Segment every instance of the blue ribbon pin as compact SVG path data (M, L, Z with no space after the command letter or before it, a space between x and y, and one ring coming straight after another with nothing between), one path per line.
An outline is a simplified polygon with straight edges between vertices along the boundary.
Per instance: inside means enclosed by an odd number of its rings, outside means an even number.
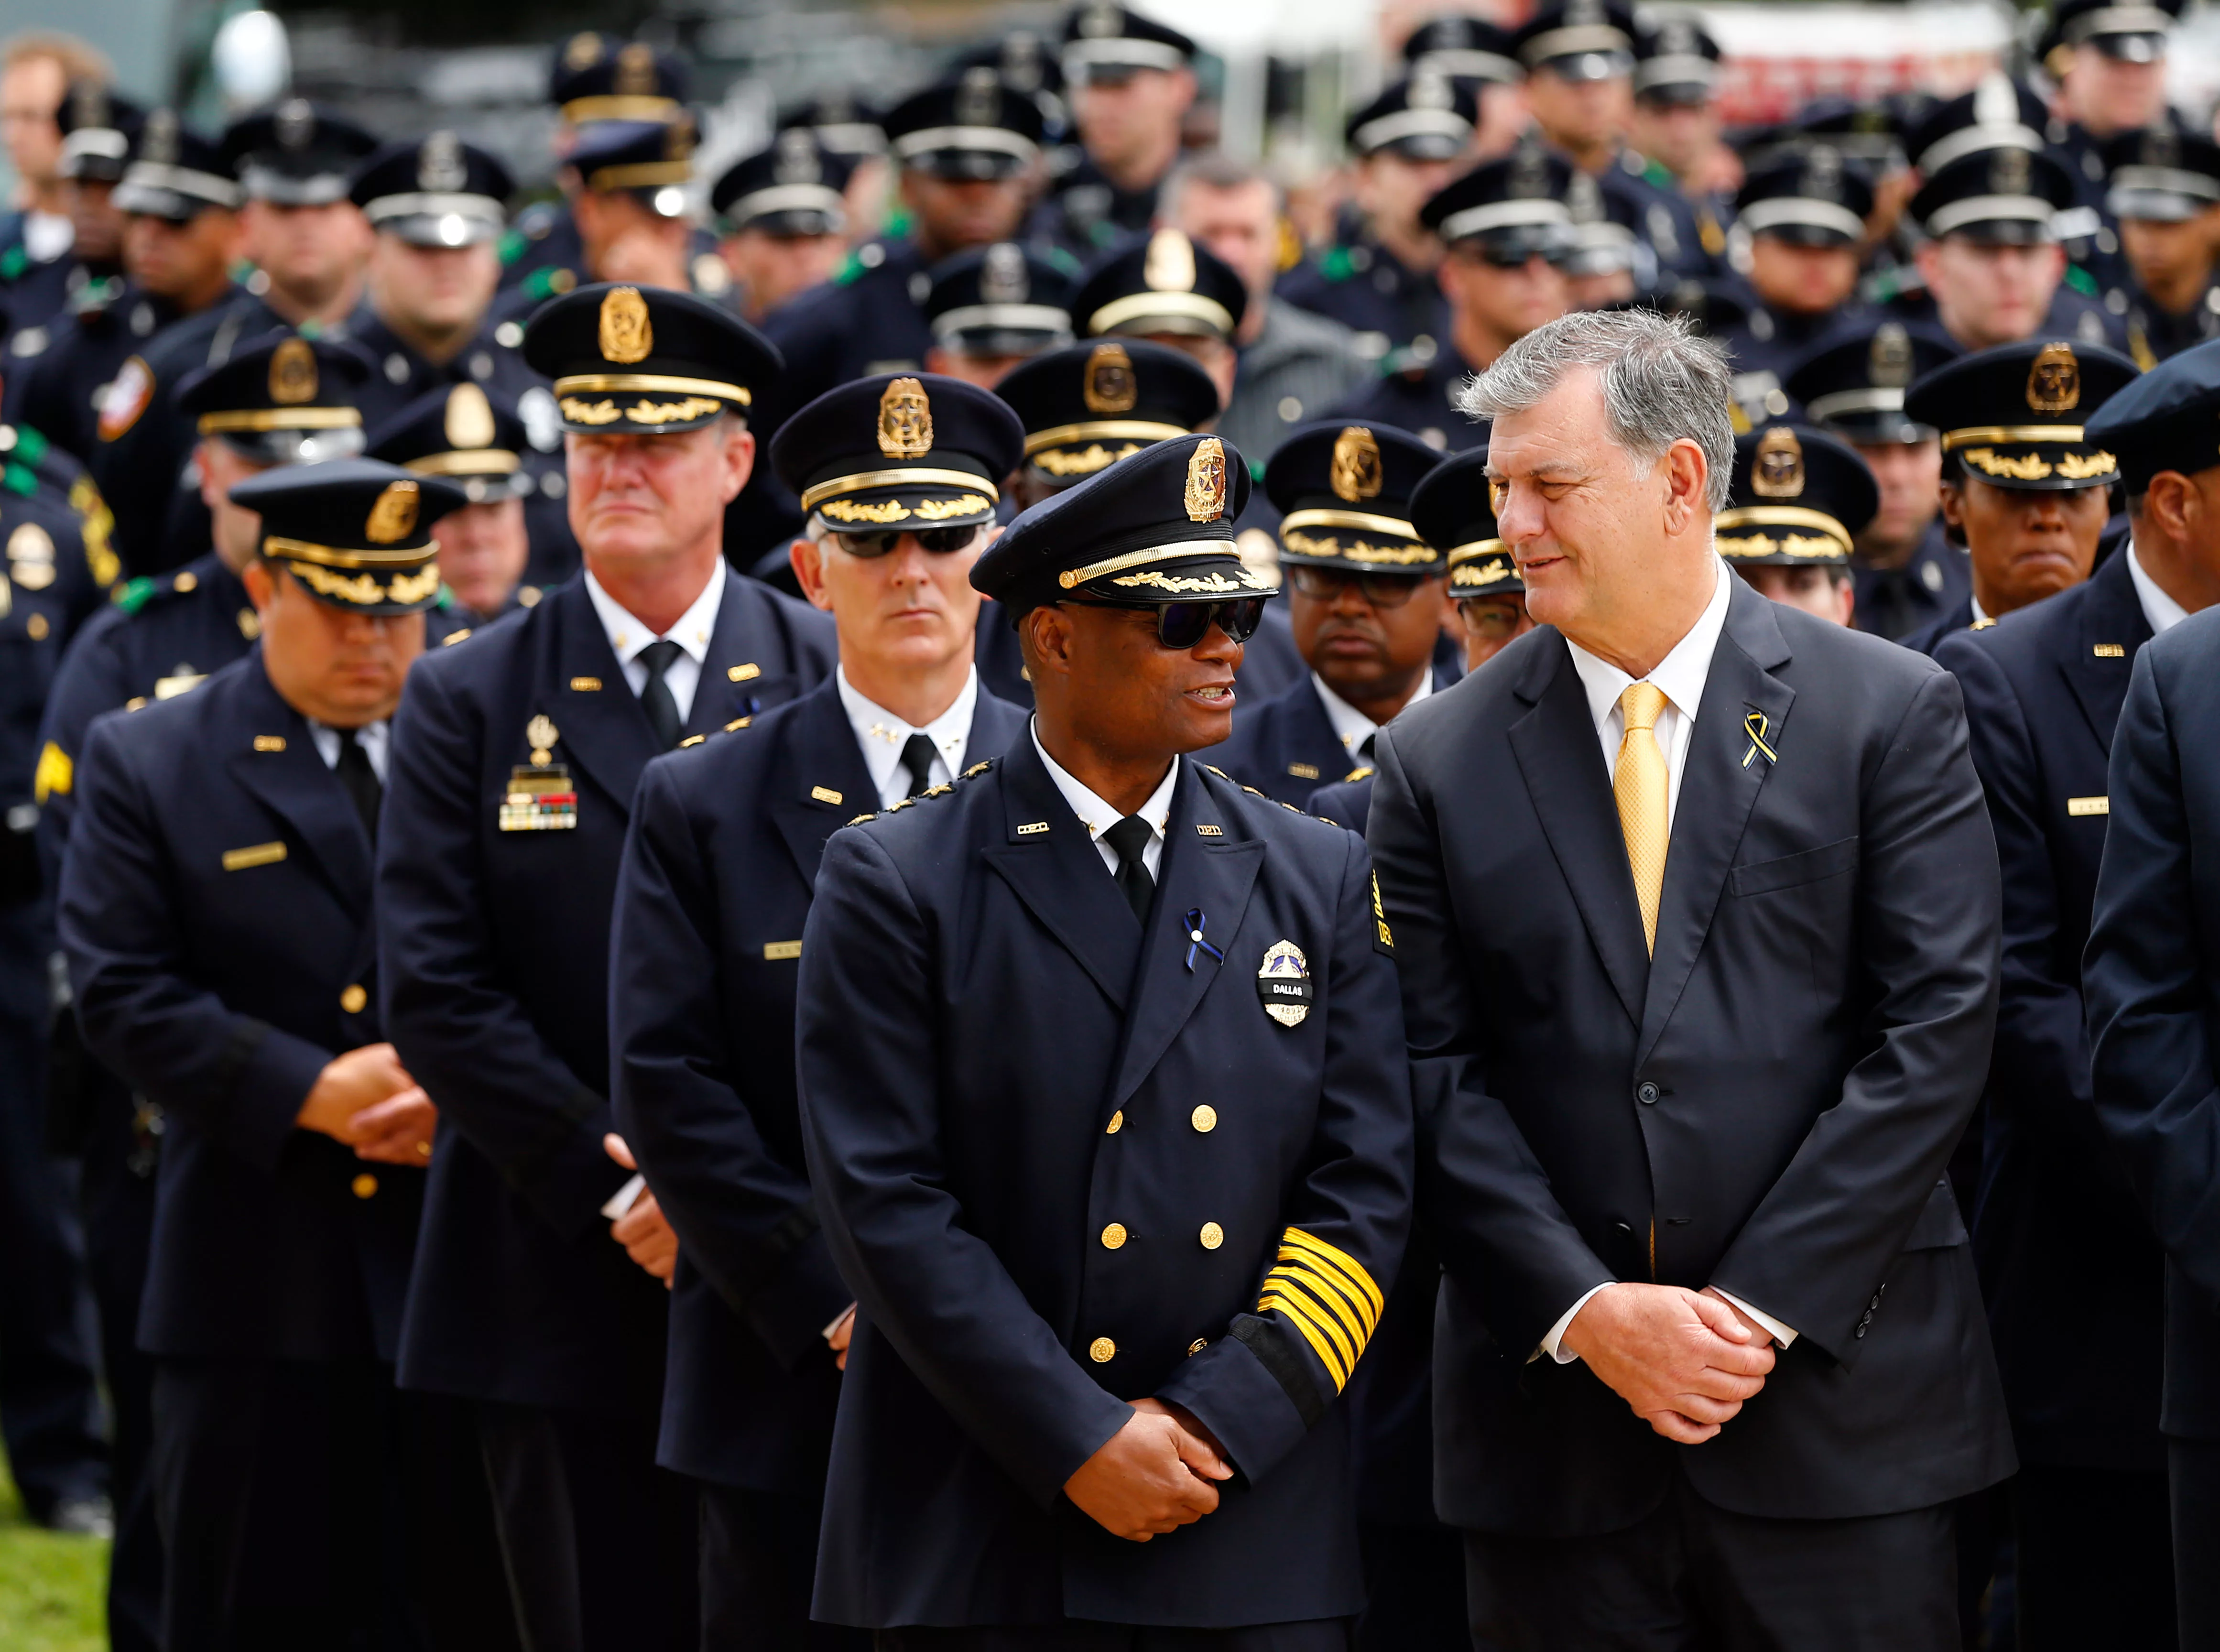
M1761 752L1770 765L1777 761L1777 753L1767 744L1765 737L1769 730L1768 720L1762 712L1751 711L1744 718L1744 726L1751 742L1750 748L1745 754L1741 765L1746 769Z
M1213 959L1222 964L1225 957L1219 948L1203 938L1207 919L1200 908L1188 910L1185 920L1189 943L1185 959L1185 967L1190 972L1194 971L1197 951L1207 953Z

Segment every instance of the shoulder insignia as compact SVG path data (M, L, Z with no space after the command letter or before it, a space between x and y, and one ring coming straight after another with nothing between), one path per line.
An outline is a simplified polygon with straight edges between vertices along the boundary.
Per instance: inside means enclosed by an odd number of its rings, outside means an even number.
M751 716L743 716L729 722L723 726L723 732L729 732L749 727L752 720Z
M702 734L696 734L680 739L677 749L684 749L702 745L708 737Z
M1271 801L1262 790L1242 783L1240 789L1249 795L1261 798L1264 798L1268 801Z
M1993 627L1999 623L1993 616L1985 616L1974 621L1969 628L1977 632Z
M969 779L988 771L994 766L991 758L976 763L963 771L963 778Z
M127 614L136 614L151 599L156 589L156 583L152 577L141 576L127 580L115 588L111 600Z
M920 795L924 797L933 797L946 795L955 790L953 785L948 782L941 782L930 787Z
M56 742L47 741L41 751L34 777L34 801L41 806L53 796L70 795L73 783L73 761Z
M1353 783L1373 776L1375 771L1373 766L1366 764L1355 768L1344 776L1343 783Z
M2087 297L2095 298L2100 296L2100 286L2089 272L2078 265L2068 265L2065 273L2065 284L2075 291Z
M473 634L473 627L464 627L450 633L441 639L441 647L452 646L466 639Z
M1198 766L1224 780L1231 781L1231 777L1226 772L1214 765L1205 763L1199 763Z
M890 814L901 811L913 806L918 800L913 797L901 799L887 807L883 813Z
M1391 957L1394 956L1394 945L1391 929L1385 918L1384 907L1375 869L1370 875L1372 904L1375 924L1375 950Z
M864 813L853 817L845 824L852 826L870 821L876 818L876 813Z
M864 274L868 267L861 259L859 251L851 251L831 278L832 284L843 286L852 284Z

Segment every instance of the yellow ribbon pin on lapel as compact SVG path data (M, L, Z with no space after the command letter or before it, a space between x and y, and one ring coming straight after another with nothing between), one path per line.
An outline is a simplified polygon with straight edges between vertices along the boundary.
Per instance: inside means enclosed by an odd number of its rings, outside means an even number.
M1769 730L1768 720L1763 713L1753 711L1746 714L1744 720L1745 730L1752 743L1742 761L1742 766L1746 769L1762 751L1769 765L1777 761L1777 753L1767 744L1765 737Z

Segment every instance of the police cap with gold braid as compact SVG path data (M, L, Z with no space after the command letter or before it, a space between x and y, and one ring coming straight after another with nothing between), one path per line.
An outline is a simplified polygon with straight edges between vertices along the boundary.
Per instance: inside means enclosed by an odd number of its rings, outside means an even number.
M1868 524L1879 506L1878 488L1863 458L1844 441L1816 428L1775 422L1737 437L1729 507L1714 516L1715 542L1719 552L1736 566L1847 566L1855 535Z
M1281 560L1289 564L1344 569L1351 572L1420 577L1442 573L1446 564L1444 552L1421 537L1410 519L1410 499L1419 481L1442 461L1439 452L1406 431L1384 423L1328 421L1297 429L1271 455L1263 479L1263 490L1283 514L1280 525Z
M1014 413L988 390L953 378L932 374L882 374L850 382L818 396L784 422L771 443L770 462L781 482L798 496L805 513L822 516L837 531L864 533L979 526L993 521L1001 484L1020 461L1024 433Z
M1905 396L1905 417L1941 431L1945 482L1971 476L2004 489L2062 491L2105 485L2120 479L2115 452L2086 439L2086 418L2138 375L2136 365L2123 354L2099 346L2040 338L1999 346L1957 359L1917 380Z
M230 501L260 514L259 555L282 567L321 602L348 611L372 616L420 613L436 602L441 586L433 524L467 502L461 488L374 459L352 458L266 472L240 483L230 490Z
M972 567L973 587L1007 606L1014 617L1042 604L1076 600L1134 606L1268 596L1276 589L1244 566L1234 541L1234 521L1246 504L1252 487L1246 462L1232 444L1217 436L1186 435L1161 441L1021 513Z
M727 310L689 294L662 288L602 284L580 288L541 305L527 325L521 353L533 370L551 379L563 428L577 434L653 434L695 429L729 413L744 416L783 376L783 363L774 345Z
M327 340L311 340L289 333L272 333L188 377L179 387L176 403L203 438L216 437L264 464L309 464L356 454L362 449L362 418L353 399L370 376L370 362L355 348Z
M462 488L469 503L491 502L530 492L531 482L521 464L528 442L527 427L510 401L498 390L490 392L473 381L465 381L427 393L384 421L367 436L367 456L402 466L415 473L449 478Z
M1172 347L1138 338L1088 341L1046 352L1017 366L996 385L995 394L1016 411L1025 427L1024 457L1029 467L1053 483L1066 483L1091 476L1160 440L1191 433L1221 410L1216 385L1191 356Z
M1500 537L1486 474L1487 450L1483 446L1443 459L1420 480L1412 493L1409 509L1413 529L1425 542L1442 551L1450 570L1450 594L1454 599L1524 594L1525 587L1512 553Z
M558 49L550 75L549 100L558 107L564 120L575 125L609 120L660 121L677 111L687 94L687 75L683 62L642 42L624 42L593 31L583 31L568 37Z
M1082 335L1169 334L1208 336L1230 340L1239 327L1247 302L1246 287L1233 269L1177 229L1164 227L1110 251L1082 271L1070 306L1076 330Z

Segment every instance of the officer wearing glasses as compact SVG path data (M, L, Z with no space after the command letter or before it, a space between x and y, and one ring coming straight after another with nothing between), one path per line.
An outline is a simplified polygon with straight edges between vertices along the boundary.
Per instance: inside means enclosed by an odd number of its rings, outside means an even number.
M1265 471L1264 489L1283 514L1278 534L1294 642L1309 670L1287 689L1237 719L1236 732L1213 761L1243 784L1299 807L1322 784L1349 778L1371 761L1371 740L1380 726L1437 687L1437 656L1443 685L1456 676L1455 651L1443 633L1452 620L1444 553L1419 538L1409 518L1412 490L1439 461L1435 450L1406 432L1381 424L1325 422L1299 430L1275 453Z
M1402 1249L1410 1191L1411 1110L1389 932L1377 921L1368 851L1355 835L1253 795L1188 757L1225 732L1236 664L1269 588L1238 559L1232 530L1250 487L1243 457L1220 437L1192 434L1163 440L1021 515L973 568L972 582L1015 617L1038 709L1005 756L967 760L965 776L832 835L825 850L799 964L798 1083L816 1213L858 1310L840 1402L814 1605L818 1620L877 1630L877 1646L973 1652L1174 1645L1200 1652L1343 1652L1363 1592L1349 1508L1347 1409L1334 1403L1360 1365Z

